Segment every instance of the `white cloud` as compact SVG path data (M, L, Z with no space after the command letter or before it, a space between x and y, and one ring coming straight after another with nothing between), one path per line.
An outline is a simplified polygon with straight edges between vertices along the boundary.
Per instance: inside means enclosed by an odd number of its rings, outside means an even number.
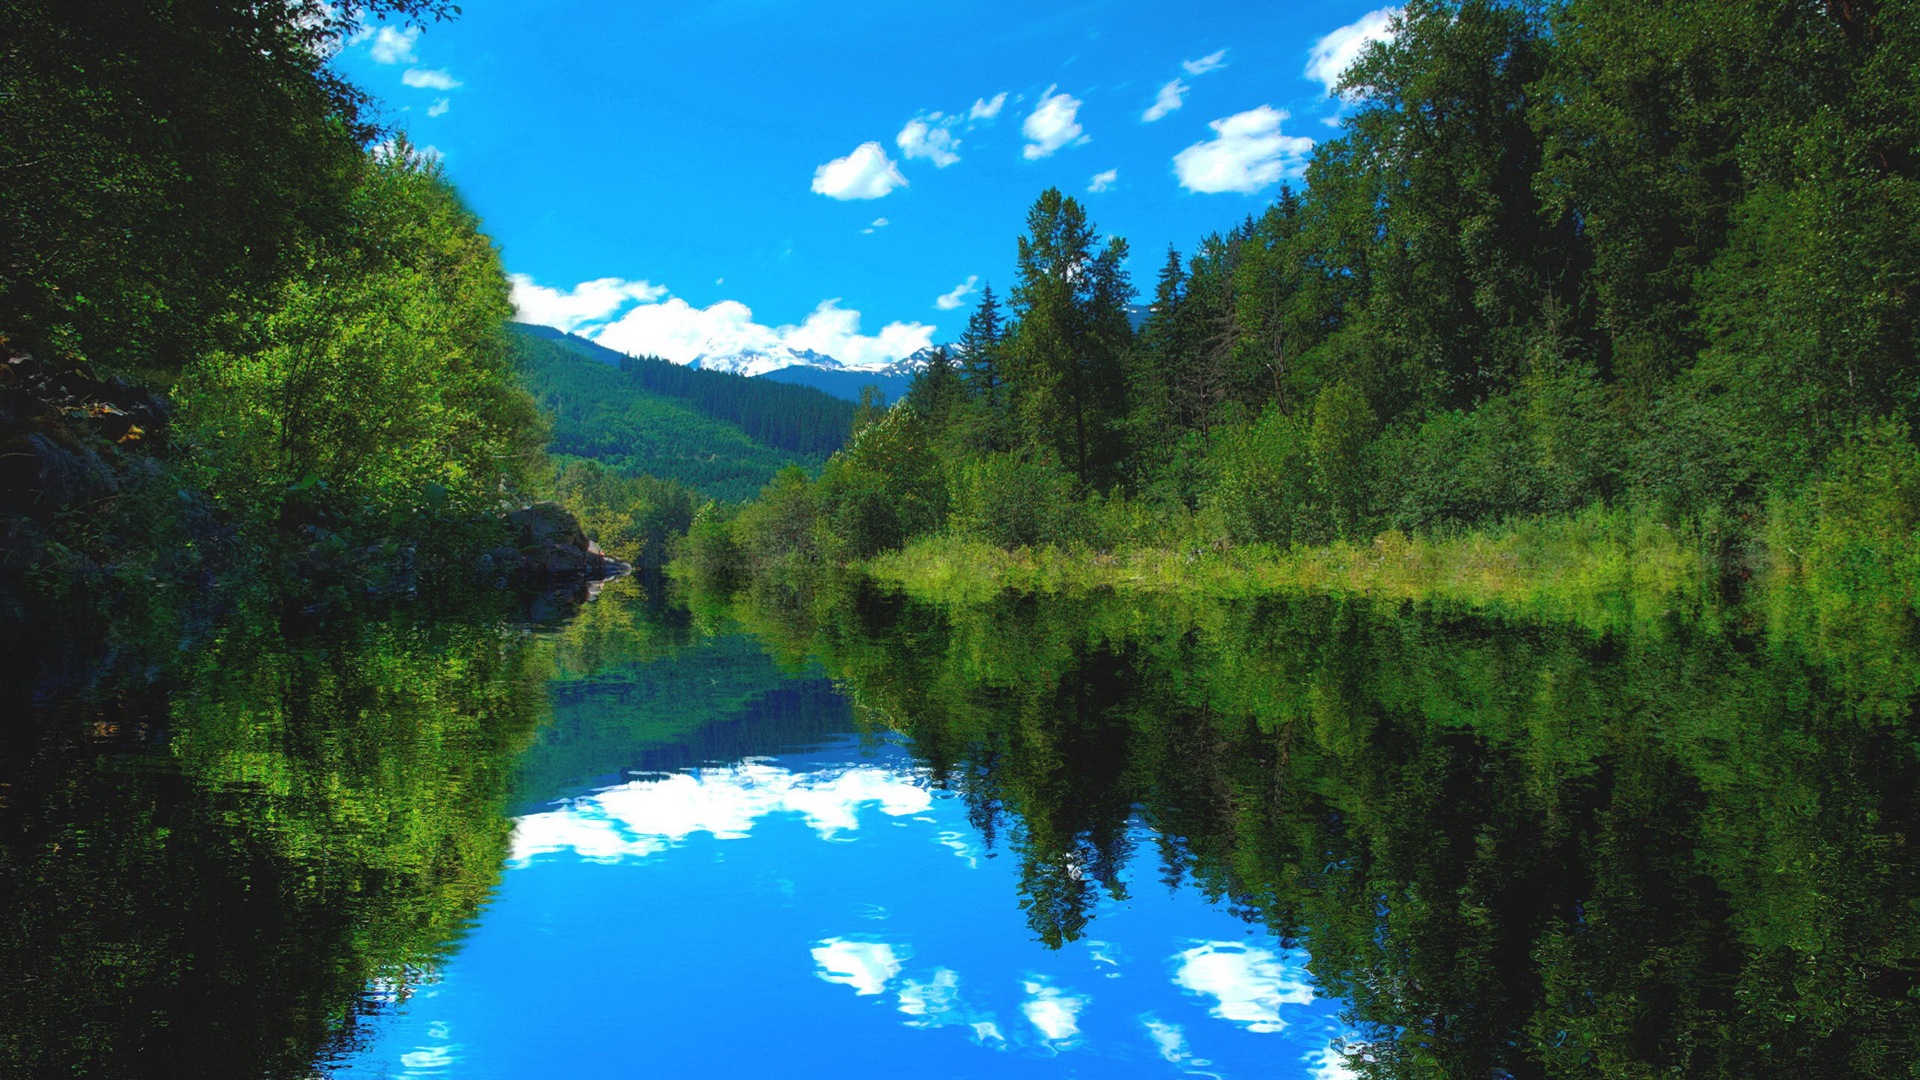
M453 78L445 69L425 69L411 68L402 74L402 82L408 87L446 91L454 89L464 84Z
M1050 86L1023 124L1023 134L1029 141L1022 151L1025 158L1035 160L1049 156L1064 146L1086 141L1082 126L1077 122L1076 113L1082 102L1063 92L1055 94L1056 87Z
M370 51L371 58L378 64L387 65L416 62L417 58L413 50L414 43L422 33L422 27L410 27L400 29L390 26L381 26L374 35Z
M777 814L797 814L824 839L859 830L859 810L870 805L895 818L927 811L932 797L910 774L871 767L795 772L767 764L751 763L633 781L573 800L557 809L516 818L511 856L518 864L540 855L569 851L585 860L611 862L627 858L644 858L672 848L694 833L704 832L722 840L745 838L760 819Z
M1224 60L1227 50L1223 48L1207 56L1194 60L1184 61L1182 66L1188 74L1198 76L1225 66Z
M1287 176L1299 174L1315 144L1311 138L1282 135L1280 128L1288 113L1264 106L1211 122L1216 138L1189 146L1174 157L1175 171L1183 188L1200 193L1255 192Z
M869 226L861 230L862 234L870 234L874 233L879 229L889 226L891 222L884 216L875 219Z
M1007 92L1000 92L990 99L977 99L969 111L968 119L976 121L995 118L1001 111L1007 100L1008 96Z
M1117 182L1117 169L1110 169L1094 175L1091 179L1087 190L1091 193L1105 192Z
M1329 95L1334 94L1342 77L1370 43L1392 39L1392 20L1401 13L1399 8L1383 8L1366 14L1353 23L1336 29L1321 38L1312 46L1304 73L1308 78L1321 82Z
M450 108L450 98L441 97L426 112L429 117L437 117L445 114Z
M1030 997L1020 1005L1022 1013L1048 1043L1064 1043L1079 1033L1077 1018L1087 1004L1088 998L1066 994L1051 985L1037 981L1025 981L1022 988Z
M961 157L955 151L959 144L946 123L942 123L939 113L930 118L917 117L906 124L895 139L906 159L925 158L931 160L937 168L943 168L959 161ZM950 122L953 118L944 118Z
M907 185L907 181L878 141L870 141L862 144L846 156L817 167L810 190L837 200L874 199L884 197L895 189Z
M656 286L644 281L632 281L611 277L580 283L570 290L564 291L537 284L529 275L510 274L511 297L519 321L554 327L569 332L589 324L603 322L631 302L648 303L659 299L667 293L665 286Z
M934 327L928 324L893 322L883 327L878 335L868 336L857 333L861 314L856 310L840 308L836 298L823 301L798 327L786 326L777 329L782 343L790 348L810 350L830 355L853 367L880 367L930 345Z
M937 309L945 311L955 310L963 306L965 296L974 291L974 287L978 279L977 275L970 275L964 282L956 286L951 290L937 298L934 305Z
M876 995L883 992L887 984L901 969L901 954L891 945L884 942L858 941L835 937L823 940L810 951L819 969L816 973L824 982L852 986L858 996Z
M1260 1033L1278 1032L1286 1026L1278 1011L1283 1004L1308 1004L1314 999L1311 986L1295 971L1290 971L1277 954L1236 942L1206 942L1174 956L1179 965L1172 980L1185 990L1214 997L1217 1003L1209 1010L1213 1016L1243 1025L1249 1031Z
M1176 78L1161 87L1154 102L1142 115L1142 122L1151 123L1182 107L1184 95L1189 88L1183 80Z
M930 345L935 326L916 322L887 324L876 336L858 333L860 312L840 307L836 298L823 301L801 324L770 327L753 321L751 309L738 301L724 300L701 309L675 297L664 302L641 304L592 335L600 344L630 354L658 356L679 363L689 363L702 356L729 356L744 353L776 354L783 348L811 350L830 355L851 367L872 369L883 366ZM775 354L763 370L771 370L786 362Z

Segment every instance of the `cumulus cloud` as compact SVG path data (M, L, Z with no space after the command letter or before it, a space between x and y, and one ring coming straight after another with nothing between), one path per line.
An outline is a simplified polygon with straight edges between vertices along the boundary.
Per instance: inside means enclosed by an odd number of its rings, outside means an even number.
M1077 1016L1085 1009L1088 999L1082 996L1071 995L1041 981L1023 981L1023 990L1030 996L1021 1004L1021 1012L1040 1033L1045 1041L1056 1044L1071 1040L1079 1031Z
M510 276L519 319L581 333L614 350L630 354L655 356L685 364L707 355L731 357L755 353L766 354L763 366L742 373L757 374L789 363L782 349L810 350L828 354L852 368L878 369L930 345L935 326L917 322L891 322L873 335L860 333L860 311L841 307L838 298L824 300L798 325L769 326L756 321L746 304L725 299L703 308L670 296L666 287L609 277L562 290L541 285L522 273Z
M437 117L445 114L450 108L450 98L441 97L427 110L428 117Z
M1225 58L1227 50L1223 48L1207 56L1194 60L1183 61L1182 67L1190 75L1198 76L1225 66Z
M1392 40L1392 20L1400 14L1400 8L1383 8L1369 13L1352 23L1338 28L1319 39L1311 48L1304 74L1309 78L1322 83L1329 95L1335 94L1341 79L1371 42Z
M824 839L859 830L859 810L872 805L889 816L902 817L925 812L932 804L931 796L910 774L871 767L797 772L762 763L745 764L637 780L573 800L558 808L516 818L511 858L520 863L540 855L569 851L588 861L615 862L625 858L642 858L670 849L695 833L706 832L718 839L744 839L760 819L777 814L797 814Z
M937 298L934 305L937 309L945 311L955 310L963 306L964 298L973 291L978 279L977 275L970 275L964 282L956 286L951 290Z
M955 151L959 144L945 120L950 122L953 118L946 118L937 113L927 117L917 117L906 124L896 137L896 142L906 159L924 158L932 161L936 167L943 168L959 161L960 157Z
M527 274L510 274L511 296L518 321L554 327L570 333L586 325L604 322L617 311L633 302L650 303L664 296L668 290L643 280L631 281L615 277L606 277L578 284L573 289L564 291L538 284Z
M894 322L883 327L877 335L870 336L859 334L860 311L840 307L838 298L825 300L798 326L784 326L777 329L781 343L791 348L816 351L830 355L852 367L881 367L930 345L935 327L927 324Z
M860 231L864 234L871 234L882 228L889 226L891 221L883 216L875 219L866 227Z
M1175 984L1191 992L1215 998L1209 1014L1241 1025L1248 1031L1259 1033L1278 1032L1286 1027L1279 1010L1283 1004L1308 1004L1314 999L1310 984L1273 952L1235 942L1216 941L1203 943L1176 955Z
M907 180L878 141L870 141L862 144L845 157L837 158L817 168L811 186L812 191L841 201L878 199L907 184Z
M1151 123L1182 107L1184 96L1189 88L1181 78L1175 78L1161 87L1154 102L1142 115L1143 122Z
M1209 123L1216 137L1188 147L1174 157L1174 169L1182 187L1200 193L1253 193L1289 175L1298 175L1315 144L1311 138L1281 134L1281 123L1289 117L1286 112L1263 106Z
M1091 193L1098 193L1106 191L1117 182L1117 169L1110 169L1094 175L1091 179L1087 190Z
M851 986L859 997L883 993L887 983L901 970L902 953L886 942L852 940L836 937L822 941L810 951L818 967L817 976L826 982Z
M990 99L978 98L969 111L968 116L970 120L976 121L995 118L1000 113L1008 98L1008 93L1002 91Z
M1063 92L1055 93L1056 87L1050 86L1024 121L1022 131L1028 142L1022 153L1027 160L1035 160L1049 156L1064 146L1087 141L1083 127L1077 122L1076 113L1082 102Z
M381 26L373 36L369 54L376 63L387 65L416 62L417 58L412 47L423 31L421 27L408 27L401 30L391 26Z
M892 322L875 335L859 334L859 311L840 307L837 298L824 301L800 324L771 327L755 322L747 305L728 299L700 309L676 297L661 303L641 304L593 335L600 344L630 354L657 356L680 363L689 363L702 356L728 356L746 353L777 354L783 347L825 353L854 368L880 368L930 344L935 327L921 323ZM771 370L785 362L774 355L763 370Z
M411 68L402 74L402 82L408 87L446 91L459 87L463 84L451 76L449 72L443 69L427 69Z

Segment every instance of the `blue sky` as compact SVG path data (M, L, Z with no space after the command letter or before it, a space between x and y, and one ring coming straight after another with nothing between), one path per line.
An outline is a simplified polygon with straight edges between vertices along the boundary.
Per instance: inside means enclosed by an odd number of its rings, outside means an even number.
M1304 0L1182 8L1124 2L906 5L754 0L666 4L573 0L469 0L461 18L413 33L388 25L345 47L335 64L385 103L386 119L436 154L503 250L524 318L581 331L619 349L688 360L700 352L793 345L873 364L958 335L984 281L1005 294L1026 207L1049 185L1082 199L1102 231L1129 239L1135 285L1147 291L1169 242L1188 252L1198 238L1260 211L1303 164L1313 142L1332 136L1340 105L1326 84L1360 43L1387 28L1379 0Z

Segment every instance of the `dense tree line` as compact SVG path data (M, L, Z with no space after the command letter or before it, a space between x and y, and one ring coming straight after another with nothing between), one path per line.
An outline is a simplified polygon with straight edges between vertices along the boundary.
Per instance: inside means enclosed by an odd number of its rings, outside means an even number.
M543 427L514 370L502 328L511 309L497 253L434 163L372 124L368 98L328 70L328 56L371 18L424 21L456 11L438 0L381 0L361 5L223 0L25 0L0 7L0 126L9 144L0 200L0 557L9 568L122 566L148 559L202 560L217 547L231 554L424 538L456 546L487 531L538 470Z
M1285 190L1263 212L1164 260L1145 325L1129 333L1124 241L1099 243L1081 205L1050 190L1030 212L1005 310L985 296L954 362L929 368L902 406L860 433L808 490L792 477L768 493L817 517L816 546L857 558L942 528L1002 543L1309 543L1400 530L1450 530L1603 504L1656 506L1734 541L1786 526L1819 532L1823 515L1848 514L1841 531L1910 531L1920 495L1909 428L1920 409L1920 232L1910 208L1920 204L1920 10L1906 0L1871 3L1415 0L1346 74L1344 134L1317 147L1301 190ZM768 548L753 516L702 532L691 550L708 562Z

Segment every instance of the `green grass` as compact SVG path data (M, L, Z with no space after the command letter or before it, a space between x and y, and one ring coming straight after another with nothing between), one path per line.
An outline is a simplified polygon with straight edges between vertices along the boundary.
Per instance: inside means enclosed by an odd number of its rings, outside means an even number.
M1596 508L1572 517L1523 520L1498 529L1441 537L1410 537L1390 530L1369 542L1280 549L1265 546L1192 548L1136 547L1105 552L1049 546L1005 550L970 538L945 536L924 539L864 563L866 573L917 598L942 602L977 602L1005 592L1056 594L1106 590L1122 593L1181 593L1227 598L1283 591L1371 595L1382 599L1490 605L1613 622L1624 606L1663 608L1697 601L1710 583L1709 565L1699 540L1635 511Z

